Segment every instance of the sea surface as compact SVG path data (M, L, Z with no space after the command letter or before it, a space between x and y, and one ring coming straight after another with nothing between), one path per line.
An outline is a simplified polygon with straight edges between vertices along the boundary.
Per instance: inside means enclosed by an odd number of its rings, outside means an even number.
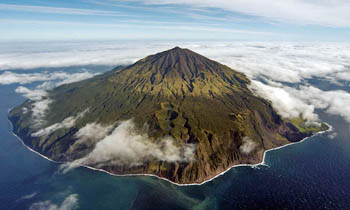
M209 182L199 186L177 186L154 177L139 176L135 177L114 177L102 172L96 171L81 167L64 174L59 170L60 164L53 163L30 151L11 133L11 126L7 118L8 110L27 100L14 90L21 84L0 85L0 210L46 209L50 207L54 209L84 209L88 210L115 209L119 210L136 209L164 209L168 210L175 209L282 209L350 209L350 125L341 117L330 115L320 110L317 111L321 119L333 126L334 131L318 135L296 144L268 152L265 159L265 165L254 167L245 166L233 168L223 175ZM308 81L323 90L334 89L350 90L349 86L338 86L315 79ZM55 71L78 72L82 67L65 68L22 70L12 70L18 73L29 73L47 71ZM84 67L93 72L101 72L111 69L108 67ZM29 88L33 88L42 82L21 85Z

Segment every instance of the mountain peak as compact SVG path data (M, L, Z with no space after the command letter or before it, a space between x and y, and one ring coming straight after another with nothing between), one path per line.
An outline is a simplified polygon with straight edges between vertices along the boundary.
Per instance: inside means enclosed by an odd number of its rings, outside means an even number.
M180 50L183 49L178 46L175 47L170 50Z
M188 56L192 56L197 57L195 56L200 56L200 55L186 48L181 48L178 46L177 46L173 48L156 54L153 56L165 56L169 55L176 56L174 55L184 57Z
M205 57L188 49L184 49L176 46L175 48L152 55L140 60L134 64L116 73L115 78L112 80L125 82L124 86L132 89L136 89L142 91L150 92L155 95L162 94L171 95L177 97L188 93L195 95L204 95L215 94L220 95L231 92L233 87L239 89L249 83L246 77L242 74L233 70L226 66ZM123 80L119 79L123 76ZM170 89L172 91L166 91Z
M199 73L204 71L212 73L219 71L223 65L209 59L188 49L176 46L176 47L147 57L139 61L140 64L150 66L147 70L153 71L160 72L164 75L171 74L169 75L184 77L184 76L191 77L196 77Z

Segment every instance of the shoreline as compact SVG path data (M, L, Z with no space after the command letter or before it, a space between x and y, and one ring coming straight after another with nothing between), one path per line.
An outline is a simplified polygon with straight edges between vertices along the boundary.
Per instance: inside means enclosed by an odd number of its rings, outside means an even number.
M233 168L238 167L249 167L254 168L258 166L267 166L269 165L265 164L266 153L270 151L277 150L292 145L301 143L312 137L328 132L331 132L333 129L333 127L327 123L324 123L329 127L328 130L318 132L312 135L313 136L306 137L301 140L297 142L292 142L279 147L269 149L264 151L262 161L258 163L254 164L240 164L234 165L230 167L209 179L199 183L183 184L177 183L163 177L153 174L114 174L105 170L96 168L90 166L84 165L77 165L77 167L83 167L96 171L103 172L109 175L117 177L127 177L146 176L158 178L158 179L163 180L175 185L180 186L199 186L211 181L220 176L223 175L229 171ZM58 164L65 164L70 162L68 162L56 161L49 158L34 150L25 144L23 140L17 135L13 132L13 126L12 122L8 119L9 125L10 123L11 132L28 150L34 153L51 162ZM7 111L10 112L11 108Z

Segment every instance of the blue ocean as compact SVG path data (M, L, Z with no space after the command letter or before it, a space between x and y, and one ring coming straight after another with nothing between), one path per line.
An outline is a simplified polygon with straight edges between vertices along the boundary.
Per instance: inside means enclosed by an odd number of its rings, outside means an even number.
M59 172L60 164L51 162L27 149L17 137L12 134L11 125L7 119L8 111L26 100L23 96L15 92L18 85L33 89L42 82L35 82L23 84L0 84L0 210L48 209L81 209L88 210L109 209L126 210L131 209L152 210L191 209L195 210L204 209L313 209L350 209L350 124L341 117L329 114L321 110L317 110L320 119L333 127L333 131L314 136L300 143L267 152L264 165L254 167L244 166L233 168L226 173L205 184L197 186L178 186L157 178L145 176L127 177L117 177L82 167L74 169L64 174ZM341 89L345 91L350 91L350 86L346 84L338 85L313 78L308 82L323 90L334 90ZM71 73L80 72L83 66L66 68L38 69L26 70L26 74L47 71L57 71ZM102 72L112 69L107 66L85 66L88 72ZM24 73L20 69L11 72Z

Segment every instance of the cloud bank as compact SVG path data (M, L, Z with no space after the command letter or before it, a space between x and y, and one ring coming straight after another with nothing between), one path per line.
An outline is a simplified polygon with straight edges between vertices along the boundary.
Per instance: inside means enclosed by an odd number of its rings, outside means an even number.
M18 83L19 84L26 84L41 81L60 81L55 83L50 87L58 86L64 84L72 83L78 81L87 79L92 77L98 74L99 73L91 73L87 71L77 72L78 73L57 72L53 72L31 73L16 73L9 71L5 71L4 73L0 74L0 84L5 85Z
M301 86L299 89L287 88L291 93L308 103L313 105L317 108L326 110L327 113L343 117L346 121L350 122L350 93L341 90L327 91L323 91L315 87L311 86Z
M20 68L21 69L28 69L42 67L61 67L83 65L108 65L113 66L126 64L130 64L148 55L172 48L176 45L181 47L188 48L212 59L220 62L245 73L252 78L263 76L281 82L300 82L304 80L315 76L338 80L345 80L349 81L350 77L349 73L350 63L350 45L346 43L304 43L282 42L244 42L224 41L220 42L210 41L178 41L168 42L164 41L154 42L151 41L147 42L142 41L136 42L111 42L59 42L37 43L33 42L4 44L0 51L0 69L4 70ZM18 81L23 81L34 80L39 75L25 75L31 78L18 78L18 75L7 73L4 77L0 78L0 84L11 83ZM59 77L59 75L54 75L50 77Z
M106 165L116 165L133 167L134 166L139 166L149 161L156 160L156 161L177 162L188 162L194 160L195 145L193 144L176 145L175 140L169 136L154 141L146 134L140 134L137 130L132 120L128 120L120 123L111 133L107 135L110 128L95 124L89 124L78 131L77 136L87 139L88 138L99 138L103 137L95 146L95 147L89 154L82 158L74 161L63 166L63 171L65 172L80 165L93 165L99 167ZM104 132L105 136L101 135L100 131Z
M314 112L315 106L307 103L298 97L300 95L296 94L294 95L290 93L289 89L282 87L276 87L264 84L258 81L253 80L250 87L258 96L262 97L271 101L274 108L282 117L289 119L301 117L309 122L319 122L318 116Z
M145 42L117 42L46 42L42 43L36 42L12 43L3 43L0 52L0 70L23 69L30 69L42 67L65 67L74 66L97 65L104 65L113 66L117 65L130 64L147 55L172 47L171 43L158 44Z

